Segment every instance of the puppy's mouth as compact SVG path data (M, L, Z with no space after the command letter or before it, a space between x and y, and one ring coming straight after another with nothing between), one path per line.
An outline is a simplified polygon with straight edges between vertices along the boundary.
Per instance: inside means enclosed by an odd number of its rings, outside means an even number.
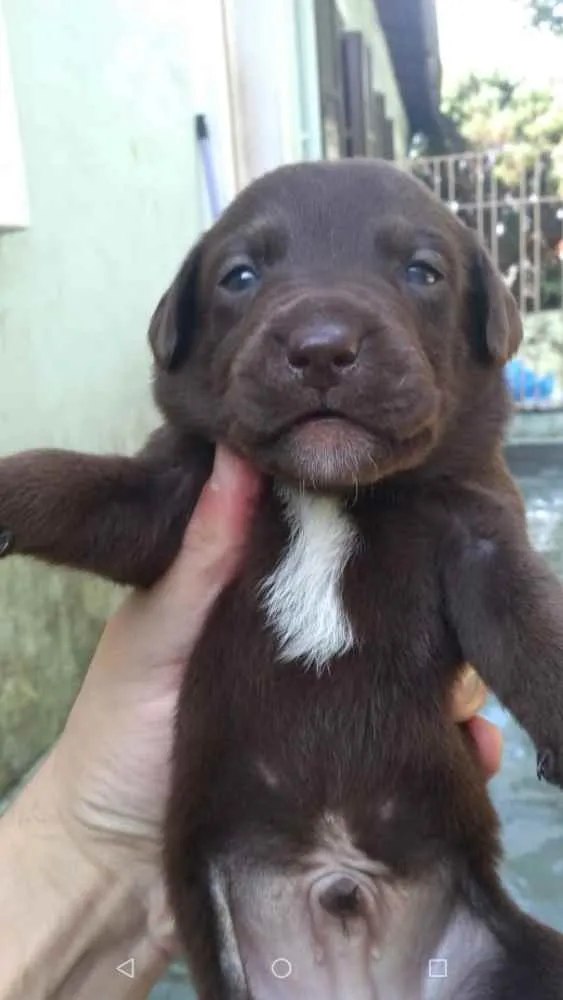
M415 460L432 446L433 432L428 425L418 428L406 436L400 438L391 433L387 435L368 427L342 411L330 409L318 409L302 414L277 429L267 442L262 443L274 465L271 471L283 477L298 481L313 488L342 490L373 483Z
M320 409L305 413L283 425L269 439L268 444L289 436L293 436L303 443L307 441L312 445L316 439L327 447L332 440L333 448L343 444L351 446L359 439L369 439L373 446L384 437L389 448L411 448L427 438L429 433L427 424L402 434L394 429L373 428L344 412L332 409Z
M271 441L278 440L289 434L296 433L300 434L304 429L312 434L316 432L327 433L336 432L340 429L350 432L355 428L369 434L368 428L344 412L333 409L321 408L321 409L309 411L287 422L277 429L270 439Z
M340 452L357 447L361 441L371 436L367 428L339 411L316 411L298 418L285 432L301 447L315 449L326 452Z
M312 421L327 420L339 420L350 423L355 423L349 416L337 410L325 408L321 408L317 410L310 411L302 415L292 422L293 427L303 425Z

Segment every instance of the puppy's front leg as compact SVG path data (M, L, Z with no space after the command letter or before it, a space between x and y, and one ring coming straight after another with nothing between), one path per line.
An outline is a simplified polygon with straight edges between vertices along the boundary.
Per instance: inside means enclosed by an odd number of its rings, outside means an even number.
M162 431L137 457L99 456L60 450L27 451L0 460L0 553L28 555L46 562L91 572L122 584L147 587L164 572L178 551L185 527L210 469L210 455L198 448L181 462L173 458Z
M555 575L530 546L522 527L507 510L491 516L457 520L444 546L443 576L447 614L459 641L463 658L474 665L486 683L528 733L536 745L538 756L538 776L563 787L563 588Z

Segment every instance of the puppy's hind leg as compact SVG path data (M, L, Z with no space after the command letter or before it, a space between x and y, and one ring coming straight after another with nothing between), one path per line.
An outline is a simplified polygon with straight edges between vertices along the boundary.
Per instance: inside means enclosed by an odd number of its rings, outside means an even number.
M235 933L228 892L228 874L219 862L212 862L209 867L209 885L217 931L220 967L227 989L226 996L231 1000L251 1000L250 994Z
M202 858L200 863L191 865L189 872L183 871L180 883L176 878L168 890L176 921L177 935L184 949L196 989L198 1000L252 1000L239 952L233 926L229 903L228 876L219 862L207 863Z

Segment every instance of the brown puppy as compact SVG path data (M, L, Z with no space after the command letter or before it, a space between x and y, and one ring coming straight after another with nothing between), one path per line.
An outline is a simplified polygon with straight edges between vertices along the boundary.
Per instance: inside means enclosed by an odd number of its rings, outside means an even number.
M520 913L500 886L498 827L479 766L445 707L460 663L468 659L537 743L539 775L563 785L563 592L557 580L528 545L522 504L501 458L501 440L509 407L501 367L520 344L521 326L514 302L473 234L413 178L374 160L285 166L249 186L193 250L154 315L149 333L156 360L155 394L167 422L135 459L54 452L24 453L0 461L0 514L5 549L88 570L128 584L148 585L170 564L210 466L214 441L222 440L261 468L268 478L242 572L219 600L185 678L178 711L171 797L165 835L165 860L171 901L201 1000L555 1000L563 999L563 938Z

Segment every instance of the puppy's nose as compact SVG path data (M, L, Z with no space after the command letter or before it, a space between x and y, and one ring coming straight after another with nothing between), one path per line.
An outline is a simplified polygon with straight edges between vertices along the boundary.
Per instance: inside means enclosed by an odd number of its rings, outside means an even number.
M353 365L357 358L360 345L360 337L351 327L337 323L326 323L295 330L290 336L287 346L287 358L290 366L306 384L319 388L324 388L337 383L345 372Z

